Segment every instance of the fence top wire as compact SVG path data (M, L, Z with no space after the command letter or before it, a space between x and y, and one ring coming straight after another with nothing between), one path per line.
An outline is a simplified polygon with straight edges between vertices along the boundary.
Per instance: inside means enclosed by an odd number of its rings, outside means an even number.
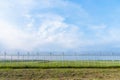
M64 52L23 52L25 53L19 52L12 52L14 53L6 52L0 52L0 56L120 56L120 53L109 52L103 53L105 52L96 52L98 53L92 52L94 53L86 52L70 52L72 53Z

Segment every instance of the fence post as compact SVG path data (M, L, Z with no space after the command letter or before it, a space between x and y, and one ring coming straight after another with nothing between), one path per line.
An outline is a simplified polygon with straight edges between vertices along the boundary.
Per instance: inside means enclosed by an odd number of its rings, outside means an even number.
M12 54L11 56L11 63L12 61Z
M4 52L4 57L5 59L3 61L5 66L6 60L6 52Z
M52 52L50 52L49 59L49 68L51 66L52 56Z
M63 58L62 63L63 63L63 67L65 63L64 56L64 51L62 54Z
M17 51L18 61L20 60L19 57L20 53L18 52Z
M76 58L74 63L76 63L73 65L77 65L77 53L75 51L75 58Z
M24 63L24 53L23 55L22 58L23 56L22 60Z
M4 56L5 60L3 61L6 61L6 52L4 52Z
M39 61L39 53L38 51L36 57L37 55L37 59L35 60Z
M30 61L30 59L29 58L30 54L31 53L27 52L27 59L25 60Z
M52 52L50 52L50 61L52 61Z

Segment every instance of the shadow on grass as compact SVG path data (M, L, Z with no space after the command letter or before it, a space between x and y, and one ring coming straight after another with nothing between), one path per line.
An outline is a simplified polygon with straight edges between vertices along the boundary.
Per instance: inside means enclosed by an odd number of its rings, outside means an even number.
M6 67L2 66L4 67L0 67L0 69L69 69L67 68L76 69L80 69L84 68L97 69L95 68L99 69L103 69L114 68L120 68L120 66L107 66L105 67L103 66L104 67L100 66L102 67L90 66L86 67L82 66L79 67L67 66L54 67L48 66L50 67L38 67L32 66L34 67L28 66L19 67L13 66L15 67L4 66Z

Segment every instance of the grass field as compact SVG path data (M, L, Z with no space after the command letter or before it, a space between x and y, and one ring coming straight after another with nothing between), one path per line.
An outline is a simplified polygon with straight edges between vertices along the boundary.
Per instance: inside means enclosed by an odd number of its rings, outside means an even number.
M94 68L90 69L92 68L86 69L88 68L76 69L71 68L73 69L68 68L70 69L66 68L67 69L62 68L64 69L0 69L0 80L119 80L120 78L120 70L119 68L111 69L99 69L98 68L96 69L97 68L92 69Z
M11 62L7 61L8 62L0 62L0 68L13 68L13 69L17 68L15 69L20 68L120 68L120 61L25 61L27 62L19 61L15 61Z
M60 61L25 61L27 62L20 61L16 61L8 62L10 61L4 62L1 61L0 64L0 80L119 80L120 78L120 61L62 61L64 62Z

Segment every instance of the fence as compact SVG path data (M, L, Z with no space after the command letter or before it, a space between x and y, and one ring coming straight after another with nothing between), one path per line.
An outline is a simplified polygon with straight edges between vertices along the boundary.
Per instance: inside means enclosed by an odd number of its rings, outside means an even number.
M118 53L111 53L107 54L106 52L106 54L101 52L97 53L75 52L67 53L69 52L35 52L37 53L33 52L29 52L23 53L18 52L14 53L3 52L0 54L0 58L1 64L0 62L0 67L10 67L12 66L13 68L17 66L18 67L37 67L39 68L43 67L41 68L50 67L120 67L120 54Z
M16 52L16 53L2 52L4 53L0 53L0 60L3 61L7 60L8 62L8 60L11 61L18 60L18 61L20 60L25 61L32 60L30 61L39 60L45 60L54 61L58 61L63 60L61 61L70 60L68 61L72 60L70 61L74 60L76 61L77 60L120 60L120 54L118 53L101 53L103 52L96 53L92 53L78 52L70 52L72 53L66 52L35 52L37 53L33 52L28 52L24 53Z

